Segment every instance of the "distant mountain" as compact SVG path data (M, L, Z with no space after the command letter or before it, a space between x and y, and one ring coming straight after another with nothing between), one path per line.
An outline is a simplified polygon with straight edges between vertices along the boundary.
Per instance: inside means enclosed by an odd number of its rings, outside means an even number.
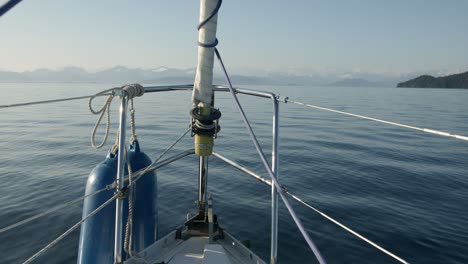
M56 80L52 82L93 82L92 76L85 70L78 67L67 67L63 69L58 71L46 69L39 69L32 71L28 71L21 73L19 73L23 78L29 82L51 82L51 80Z
M165 67L161 67L153 69L130 68L123 66L114 66L114 67L93 72L89 72L79 67L67 67L59 70L39 69L31 71L19 72L0 71L0 82L31 82L54 83L130 83L155 84L182 84L193 83L195 76L195 69L177 69ZM310 85L312 82L311 77L285 74L278 74L263 76L252 76L233 74L230 79L237 85ZM215 73L214 82L218 84L225 84L224 76Z
M396 87L409 88L461 88L468 89L468 71L463 73L455 74L442 77L435 77L428 75L423 75L405 82L398 83Z
M27 82L29 81L27 77L22 75L21 73L5 71L0 71L0 82Z
M148 69L134 68L119 65L113 67L96 71L88 71L79 67L67 67L58 70L42 69L21 72L3 71L0 70L0 83L14 82L19 83L31 82L54 83L95 83L118 84L132 83L153 84L178 84L182 83L186 84L193 83L195 76L195 68L180 69L165 67L160 67ZM402 79L408 79L416 73L409 74L381 73L368 73L357 70L349 71L332 70L322 71L288 70L286 72L278 71L251 71L243 69L238 70L242 73L236 72L231 73L231 79L235 85L277 85L290 86L295 85L299 86L322 87L326 86L355 87L390 87ZM221 72L214 71L214 82L217 84L226 84L225 79ZM433 74L441 74L436 72Z
M364 79L358 78L347 78L342 80L341 80L328 84L327 85L327 86L340 87L381 87L386 86L385 84L377 82L372 82Z
M0 82L26 82L59 83L130 83L141 82L143 83L147 80L151 80L155 83L171 83L180 80L191 80L188 82L193 82L194 78L194 69L173 69L165 67L161 67L153 69L130 68L123 66L116 66L111 68L101 70L94 72L90 72L78 67L67 67L59 70L41 69L30 71L20 72L0 71Z

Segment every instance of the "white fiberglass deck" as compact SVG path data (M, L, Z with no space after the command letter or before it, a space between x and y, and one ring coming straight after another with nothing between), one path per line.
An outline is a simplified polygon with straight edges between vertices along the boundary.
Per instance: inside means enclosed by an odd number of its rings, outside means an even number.
M187 236L186 232L182 232L186 238L176 239L176 230L156 242L143 251L137 256L125 261L125 264L140 264L144 263L161 264L246 264L267 264L241 243L229 234L224 231L224 238L215 240L211 245L207 236Z

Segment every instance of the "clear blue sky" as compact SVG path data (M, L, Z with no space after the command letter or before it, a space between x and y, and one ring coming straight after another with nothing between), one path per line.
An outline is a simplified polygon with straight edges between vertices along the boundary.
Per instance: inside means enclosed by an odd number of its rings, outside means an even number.
M322 71L333 69L368 71L375 72L402 72L446 69L453 70L468 70L468 0L344 0L340 1L330 0L317 1L313 0L224 0L218 23L219 48L231 69ZM196 66L197 34L196 28L199 12L199 0L163 0L24 0L18 6L0 19L0 69L20 71L41 68L59 68L73 65L93 70L118 65L147 68L162 66L182 68L190 68Z

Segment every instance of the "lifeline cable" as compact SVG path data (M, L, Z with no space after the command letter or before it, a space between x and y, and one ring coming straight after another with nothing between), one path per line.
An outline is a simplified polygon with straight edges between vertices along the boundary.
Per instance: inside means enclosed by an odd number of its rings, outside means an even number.
M135 175L132 175L136 178L132 181L134 182L138 181L141 177L143 175L148 172L154 171L155 169L156 168L152 168L157 162L179 142L187 135L187 133L191 131L191 128L188 128L182 135L181 134L177 140L172 143L169 147L164 150L162 154L161 154L148 166L147 167L136 172L135 171Z
M131 249L132 245L133 213L133 193L135 189L134 184L143 175L150 170L151 166L152 166L156 163L182 139L191 129L189 128L174 142L148 166L141 170L135 173L139 176L133 179L133 171L129 162L127 152L125 149L125 156L128 168L128 187L129 191L128 212L128 217L125 229L124 249L129 256L133 257L133 253Z
M351 113L337 110L329 108L322 107L301 102L289 99L287 96L284 100L285 103L290 102L295 104L313 108L321 110L326 111L332 112L364 119L373 121L392 125L406 128L420 131L437 135L455 138L458 139L468 141L468 137L466 136L459 135L441 131L425 128L421 128L417 127L394 122L387 121L375 118L365 116Z
M39 101L28 102L24 103L10 104L4 105L0 105L0 109L6 108L10 108L26 106L35 105L52 103L70 101L79 100L83 99L87 99L98 96L106 96L111 94L109 93L104 93L106 94L96 95L83 96L75 97L63 98L47 100Z
M68 235L79 227L87 220L96 214L103 209L103 208L116 199L118 194L115 194L114 196L109 199L89 214L84 218L67 230L54 240L48 244L39 251L24 262L22 264L26 264L30 263L36 259L46 251L52 247Z
M114 188L114 184L110 184L105 187L90 194L82 196L76 199L50 209L43 212L30 217L13 224L0 229L0 234L15 228L21 226L34 220L40 218L57 211L70 205L72 205L83 200L87 198L95 195L107 190L110 190L113 186Z
M398 261L404 264L410 263L408 262L382 247L355 231L343 224L331 217L321 211L304 201L298 197L292 194L287 190L285 192L291 197L295 200L319 214L326 219L332 222L350 233L364 241L377 249Z
M283 186L282 188L286 194L295 200L319 214L326 219L337 225L367 243L393 258L402 263L407 264L408 262L389 251L380 246L374 242L355 231L326 214L321 211L290 192ZM219 159L225 162L235 168L241 171L259 181L269 186L273 184L268 180L260 176L248 169L243 167L235 162L215 152L212 154Z

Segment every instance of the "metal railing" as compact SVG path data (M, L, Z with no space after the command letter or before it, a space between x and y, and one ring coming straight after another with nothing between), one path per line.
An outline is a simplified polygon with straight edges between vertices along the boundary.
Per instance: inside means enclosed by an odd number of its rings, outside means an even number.
M271 169L278 179L278 149L279 127L279 106L276 94L269 92L238 88L235 88L235 93L271 99L273 107L272 126L272 140L271 163ZM271 185L271 227L270 264L276 264L277 260L278 242L278 193L275 185ZM194 85L170 85L168 86L148 86L144 87L146 93L172 91L191 90ZM214 91L229 92L229 88L224 86L214 85ZM202 188L201 184L198 188Z

